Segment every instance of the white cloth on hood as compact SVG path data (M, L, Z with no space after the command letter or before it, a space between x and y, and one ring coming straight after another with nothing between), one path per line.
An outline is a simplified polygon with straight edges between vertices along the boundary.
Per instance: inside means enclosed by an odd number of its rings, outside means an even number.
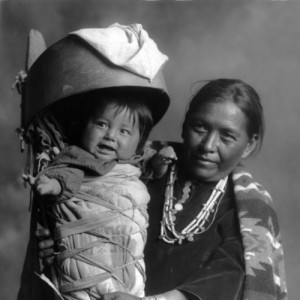
M156 44L149 36L147 32L143 29L141 24L121 25L116 23L106 28L93 28L83 29L70 33L78 36L84 40L93 47L107 59L114 64L138 75L147 78L151 81L155 77L157 73L168 59L166 55L160 52Z

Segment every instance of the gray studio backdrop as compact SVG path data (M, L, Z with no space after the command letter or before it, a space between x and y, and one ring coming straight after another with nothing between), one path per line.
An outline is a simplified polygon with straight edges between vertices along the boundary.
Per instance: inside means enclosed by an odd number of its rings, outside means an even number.
M24 65L27 34L32 27L42 32L49 46L69 32L85 27L105 27L115 22L126 24L135 22L141 23L158 44L160 49L170 57L165 69L165 75L172 100L171 106L166 116L153 132L152 137L156 139L180 140L182 118L188 101L197 81L221 77L239 78L254 86L261 96L265 110L267 130L263 147L260 154L248 164L256 179L268 189L273 197L281 225L287 272L287 282L290 299L294 300L298 299L298 289L300 285L300 253L299 249L300 205L299 197L300 187L300 141L299 137L300 121L300 2L296 1L175 1L76 1L0 1L0 167L0 266L1 270L0 291L0 299L14 300L19 286L19 280L27 242L29 225L29 191L24 189L20 178L25 162L25 155L20 153L18 140L14 130L19 124L19 112L20 97L10 88L17 73Z

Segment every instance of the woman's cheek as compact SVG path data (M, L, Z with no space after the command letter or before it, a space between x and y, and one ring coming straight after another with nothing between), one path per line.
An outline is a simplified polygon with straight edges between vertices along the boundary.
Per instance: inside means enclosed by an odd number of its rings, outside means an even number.
M201 136L195 132L191 131L188 131L187 135L186 136L187 145L191 146L196 145L200 143L201 143Z

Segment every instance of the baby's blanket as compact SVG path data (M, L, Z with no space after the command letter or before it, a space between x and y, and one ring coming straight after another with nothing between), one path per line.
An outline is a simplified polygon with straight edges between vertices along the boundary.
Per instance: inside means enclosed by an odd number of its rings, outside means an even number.
M140 297L144 296L145 268L143 258L143 251L146 240L146 230L148 223L148 218L146 210L149 197L146 187L139 179L140 169L128 164L117 164L108 174L99 177L87 178L75 197L57 204L51 209L56 220L55 238L60 252L56 264L57 282L60 292L68 299L93 299L103 294L115 291L123 291Z

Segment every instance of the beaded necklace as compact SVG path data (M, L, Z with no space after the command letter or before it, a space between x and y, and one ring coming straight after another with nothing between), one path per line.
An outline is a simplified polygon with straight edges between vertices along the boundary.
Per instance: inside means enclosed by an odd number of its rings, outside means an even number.
M180 232L176 231L175 227L176 213L183 209L183 205L188 198L192 185L191 181L187 181L183 190L183 196L174 206L174 200L177 200L174 196L174 185L177 175L176 167L174 163L171 167L165 193L165 201L163 209L163 215L161 225L160 238L167 243L171 243L172 244L178 241L179 245L183 240L194 241L194 234L201 234L208 230L213 223L220 203L227 184L228 176L220 180L219 181L214 188L209 198L195 218Z

